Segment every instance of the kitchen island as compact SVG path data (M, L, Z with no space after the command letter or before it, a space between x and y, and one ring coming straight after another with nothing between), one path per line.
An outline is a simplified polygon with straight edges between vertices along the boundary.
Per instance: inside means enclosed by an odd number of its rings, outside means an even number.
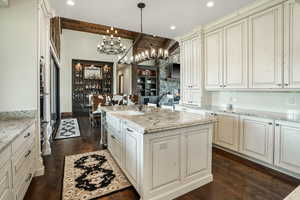
M107 125L107 142L108 148L114 158L140 195L142 200L170 200L189 192L210 182L213 180L211 169L212 155L212 146L213 124L217 120L213 117L205 114L194 114L186 112L182 112L158 109L144 109L140 112L134 107L120 107L116 108L110 107L103 107L103 111L106 115L105 121Z

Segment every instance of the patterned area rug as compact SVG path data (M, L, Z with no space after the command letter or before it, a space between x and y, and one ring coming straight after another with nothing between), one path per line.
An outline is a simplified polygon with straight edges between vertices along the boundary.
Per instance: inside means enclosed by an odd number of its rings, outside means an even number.
M80 132L78 123L77 119L73 118L69 119L65 119L61 120L61 122L58 130L56 134L55 139L64 139L69 138L78 137L80 136Z
M63 187L62 200L88 200L103 196L108 194L114 192L124 189L131 185L128 180L117 165L107 150L100 151L87 153L69 156L65 157L65 161L64 178Z

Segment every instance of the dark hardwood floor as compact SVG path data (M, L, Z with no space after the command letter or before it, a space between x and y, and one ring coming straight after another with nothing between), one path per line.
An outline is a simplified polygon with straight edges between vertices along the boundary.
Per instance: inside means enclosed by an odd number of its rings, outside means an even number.
M237 157L220 150L213 149L213 169L214 181L183 196L175 200L281 200L285 197L299 185L300 181L260 166L256 164ZM94 151L102 149L99 145L100 130L91 128L89 124L88 118L80 117L79 122L82 136L77 138L54 141L52 145L52 155L44 158L46 170L44 176L34 178L26 195L24 200L60 200L61 196L64 161L64 156ZM98 199L99 200L139 200L139 196L133 188L129 188Z

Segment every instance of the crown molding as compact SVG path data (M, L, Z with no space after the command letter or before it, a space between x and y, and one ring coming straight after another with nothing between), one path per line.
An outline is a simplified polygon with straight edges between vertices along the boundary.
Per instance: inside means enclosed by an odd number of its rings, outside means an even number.
M226 16L224 16L211 23L204 26L204 32L206 33L211 32L219 28L221 28L227 25L243 19L249 17L249 16L257 13L267 9L283 3L289 1L287 0L256 0L255 2L248 5L242 8L237 10ZM300 2L300 0L295 0L299 2Z
M178 37L174 39L180 43L184 41L199 37L200 38L202 38L203 30L202 26L198 26L200 27L197 27L191 32L179 37Z

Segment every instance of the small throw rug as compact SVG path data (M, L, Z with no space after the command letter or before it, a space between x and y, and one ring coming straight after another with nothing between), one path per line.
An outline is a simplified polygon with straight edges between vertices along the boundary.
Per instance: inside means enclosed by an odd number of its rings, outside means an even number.
M58 130L57 131L55 138L56 139L64 139L68 138L79 137L80 136L80 132L78 123L77 119L73 118L69 118L71 119L62 119Z
M130 183L117 165L110 154L107 150L100 150L102 151L93 152L82 154L74 155L65 157L65 164L63 186L62 200L88 200L103 196L126 188L132 185Z

